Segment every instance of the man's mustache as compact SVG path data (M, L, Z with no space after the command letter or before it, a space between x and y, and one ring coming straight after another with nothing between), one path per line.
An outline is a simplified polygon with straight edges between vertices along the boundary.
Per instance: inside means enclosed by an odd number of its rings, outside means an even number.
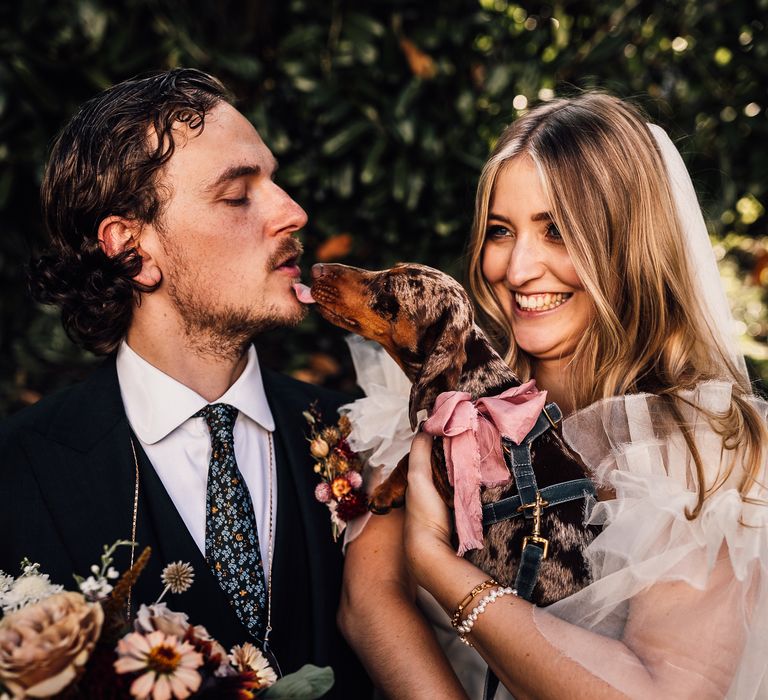
M267 261L267 266L270 271L276 269L287 261L293 258L299 258L303 252L303 245L299 240L291 237L282 240L277 248Z

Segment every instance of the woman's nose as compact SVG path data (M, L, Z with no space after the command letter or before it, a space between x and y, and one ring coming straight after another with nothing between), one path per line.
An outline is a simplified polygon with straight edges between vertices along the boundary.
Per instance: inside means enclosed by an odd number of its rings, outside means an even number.
M534 238L523 235L518 235L511 252L506 273L506 278L509 286L515 289L521 288L528 282L536 279L543 274L544 264L541 247Z

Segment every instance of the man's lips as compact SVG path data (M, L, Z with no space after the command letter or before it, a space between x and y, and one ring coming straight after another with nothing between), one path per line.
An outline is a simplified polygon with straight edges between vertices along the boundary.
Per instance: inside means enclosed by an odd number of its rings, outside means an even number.
M300 276L300 269L298 265L299 257L298 255L294 255L288 258L287 258L275 267L275 270L289 274L293 276Z

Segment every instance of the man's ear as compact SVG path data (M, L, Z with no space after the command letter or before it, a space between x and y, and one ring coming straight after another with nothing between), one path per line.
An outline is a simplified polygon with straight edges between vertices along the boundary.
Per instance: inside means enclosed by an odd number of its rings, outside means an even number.
M132 278L139 284L148 287L155 287L162 280L162 272L156 262L148 252L141 247L140 240L141 224L123 217L115 216L110 216L101 221L98 231L98 240L101 248L107 256L113 257L135 248L142 260L141 270Z

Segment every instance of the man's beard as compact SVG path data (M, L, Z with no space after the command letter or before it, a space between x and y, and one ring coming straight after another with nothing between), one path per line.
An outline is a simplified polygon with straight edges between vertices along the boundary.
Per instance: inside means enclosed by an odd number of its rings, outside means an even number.
M170 264L167 277L168 293L182 320L189 345L199 354L210 355L228 359L240 357L254 337L274 328L295 326L306 316L307 308L299 303L294 310L283 309L263 298L261 304L252 303L246 306L230 305L218 308L211 302L206 285L199 275L191 273L181 252L168 246L166 250ZM295 238L285 239L266 263L266 273L271 273L285 258L302 253L302 246Z

